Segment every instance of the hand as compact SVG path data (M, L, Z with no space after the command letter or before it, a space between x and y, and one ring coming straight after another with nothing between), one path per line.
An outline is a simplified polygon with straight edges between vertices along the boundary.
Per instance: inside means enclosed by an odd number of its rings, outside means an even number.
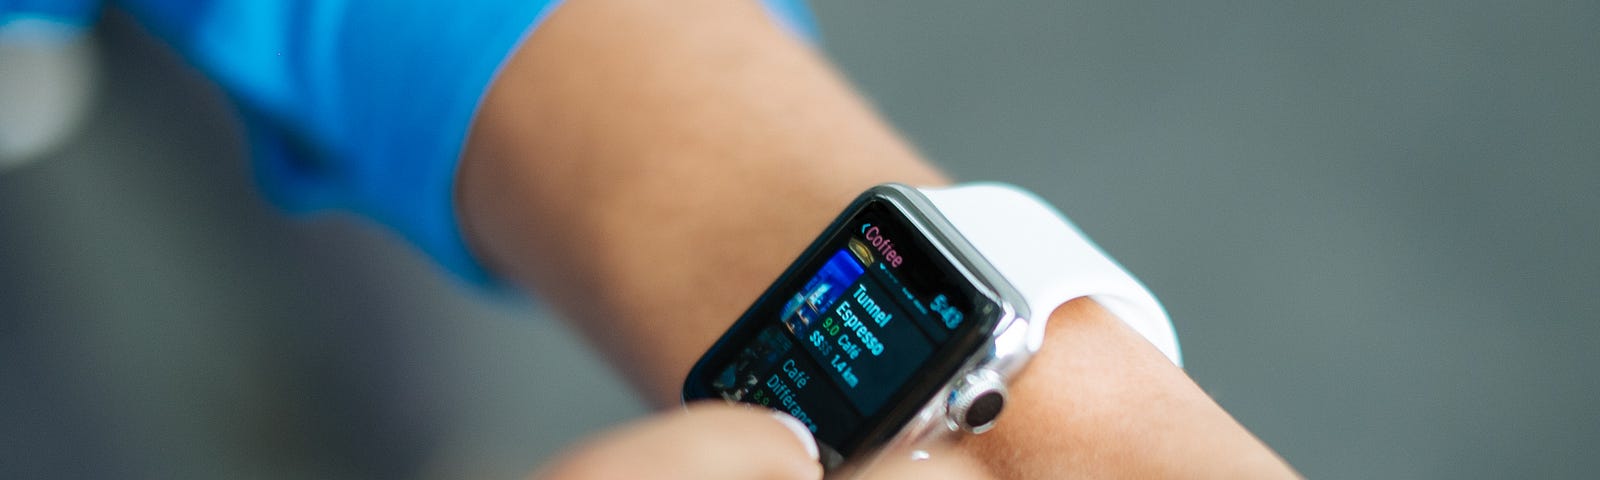
M704 402L686 409L658 415L604 433L567 453L532 477L542 480L679 479L708 480L815 480L823 477L811 434L797 421L779 412L759 408ZM968 463L950 455L938 455L936 460L883 462L872 469L865 478L879 480L907 479L928 480L964 480L986 478ZM910 458L904 455L893 455L886 458Z

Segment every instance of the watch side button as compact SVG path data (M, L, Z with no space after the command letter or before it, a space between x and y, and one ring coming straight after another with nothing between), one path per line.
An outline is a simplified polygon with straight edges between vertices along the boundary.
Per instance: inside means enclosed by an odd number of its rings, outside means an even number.
M998 374L987 370L982 370L965 376L957 387L952 390L948 403L949 418L956 428L970 433L979 434L986 432L993 427L1005 405L1007 394L1005 385Z

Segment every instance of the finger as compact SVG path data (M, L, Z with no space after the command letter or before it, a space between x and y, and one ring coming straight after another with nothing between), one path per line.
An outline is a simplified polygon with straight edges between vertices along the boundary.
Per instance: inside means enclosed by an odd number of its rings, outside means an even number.
M672 479L701 480L818 480L822 474L815 443L807 429L791 417L772 410L708 402L677 412L660 415L613 430L587 442L535 477L548 480Z

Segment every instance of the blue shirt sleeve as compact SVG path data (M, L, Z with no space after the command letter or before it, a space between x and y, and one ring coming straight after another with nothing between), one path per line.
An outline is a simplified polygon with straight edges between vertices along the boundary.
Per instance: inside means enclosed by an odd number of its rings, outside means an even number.
M293 213L339 210L356 212L395 230L461 278L481 286L498 283L469 252L455 216L453 187L457 163L478 105L503 62L560 0L487 0L456 2L437 0L122 0L114 2L221 85L238 107L250 141L255 174L269 199ZM96 2L87 0L0 0L0 19L43 18L67 24L84 24L98 13ZM765 0L768 9L786 26L802 36L815 37L815 24L801 0Z
M72 38L80 34L99 14L99 0L0 0L0 43L53 43Z

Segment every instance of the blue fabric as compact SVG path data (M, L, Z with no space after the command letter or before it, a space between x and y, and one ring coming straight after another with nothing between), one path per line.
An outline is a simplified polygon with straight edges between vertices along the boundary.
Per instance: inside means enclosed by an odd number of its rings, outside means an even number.
M15 44L56 44L77 39L98 14L100 0L0 0L0 43Z
M493 285L496 280L472 257L457 226L452 189L457 162L476 108L504 59L560 0L485 0L454 2L441 0L119 0L115 2L220 84L240 108L250 140L255 172L267 195L277 204L296 213L336 209L356 212L394 229L459 276L476 284ZM86 0L0 0L0 30L17 18L43 18L67 24L88 24L97 14L97 2ZM802 0L766 0L767 7L789 28L806 37L815 37L815 24Z
M85 26L91 23L98 14L100 0L0 0L0 29L18 20L41 20L72 25Z

